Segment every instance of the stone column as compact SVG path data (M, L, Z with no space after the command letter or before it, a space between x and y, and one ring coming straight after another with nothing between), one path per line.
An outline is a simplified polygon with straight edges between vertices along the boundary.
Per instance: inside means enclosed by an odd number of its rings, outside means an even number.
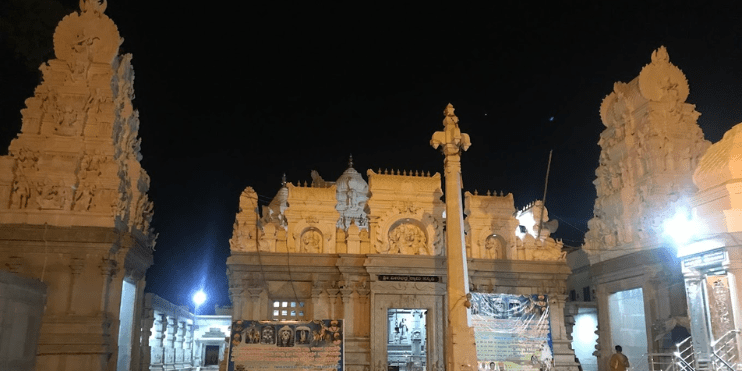
M167 326L167 334L164 345L165 351L164 350L165 358L163 362L165 369L170 370L174 370L175 354L174 350L176 333L177 321L177 317L173 316L166 316Z
M66 311L68 315L74 315L75 313L73 305L74 300L77 286L77 281L81 273L84 266L84 259L78 258L72 258L70 265L71 273L71 279L68 297L67 302L67 306Z
M194 328L193 324L187 323L186 324L185 332L186 331L184 347L184 363L189 366L194 366L192 360L193 348L193 344L194 340L193 335Z
M270 318L261 318L261 307L262 305L261 296L263 289L261 288L248 288L247 290L250 296L251 302L250 314L250 318L246 319L255 320L266 320ZM245 319L244 317L239 319Z
M151 361L151 355L152 349L150 345L149 340L152 334L152 329L154 325L154 311L151 306L151 300L145 299L145 307L143 311L143 315L141 321L141 341L139 369L142 370L149 370Z
M183 344L185 339L185 324L186 323L177 318L176 323L176 337L174 345L175 353L175 357L176 369L181 369L184 358L184 348Z
M658 295L658 289L660 282L657 278L653 277L644 281L642 288L644 306L646 337L647 348L646 352L649 353L659 351L659 342L654 340L657 334L654 333L652 325L660 318L659 313L659 306L658 299L661 295Z
M355 312L354 291L350 288L345 288L340 290L342 295L343 309L344 337L355 337L354 324L356 317Z
M551 323L551 332L553 347L553 356L555 368L559 370L578 370L578 365L575 361L575 357L574 350L571 349L571 340L568 335L565 323L564 309L567 296L563 294L555 293L549 296L549 307Z
M322 297L325 293L323 288L316 286L312 288L312 301L313 319L324 319L325 316L322 303Z
M362 287L357 289L358 297L358 301L359 305L356 309L358 309L357 318L366 319L371 319L369 306L370 301L369 298L370 290L364 287ZM358 322L359 326L355 329L356 331L356 336L363 337L368 337L370 333L370 321L366 320L362 320Z
M243 319L243 290L238 287L232 287L228 289L233 304L233 308L232 312L233 320Z
M441 146L444 157L446 216L447 294L448 323L445 339L446 371L477 370L476 347L469 309L471 305L468 298L469 291L467 262L465 249L462 201L461 191L462 185L460 156L470 145L469 136L461 132L458 126L458 119L454 114L454 108L450 103L444 111L444 131L434 133L430 144L435 148Z
M703 289L704 280L702 275L698 271L688 269L683 272L685 277L686 294L688 301L688 312L690 320L692 339L696 360L700 364L710 362L710 332L708 327L704 294Z
M167 318L165 314L155 312L154 317L155 339L155 343L151 350L151 358L152 370L163 370L164 356L164 341L166 337L167 325Z
M592 354L596 356L599 371L607 371L609 368L608 362L612 354L612 338L610 332L610 320L608 294L604 284L598 283L596 288L595 301L597 301L598 319L598 328L596 332L598 336L596 348L595 352Z
M332 288L326 290L328 295L328 315L328 319L337 319L337 311L336 307L337 301L337 297L339 293L339 289Z
M105 259L100 266L100 272L103 277L103 289L101 293L100 313L105 315L108 311L108 305L110 290L110 285L113 277L116 273L117 262L112 259Z

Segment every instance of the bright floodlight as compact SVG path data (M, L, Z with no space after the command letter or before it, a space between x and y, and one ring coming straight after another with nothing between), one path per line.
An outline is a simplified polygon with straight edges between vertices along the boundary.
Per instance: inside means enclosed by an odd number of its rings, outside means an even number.
M202 304L206 301L206 294L202 291L201 290L196 293L195 293L193 297L193 301L196 305L196 307L200 306Z
M677 245L681 246L688 242L696 231L695 230L696 226L693 222L687 210L683 209L678 211L672 219L668 220L664 223L664 232L672 238Z

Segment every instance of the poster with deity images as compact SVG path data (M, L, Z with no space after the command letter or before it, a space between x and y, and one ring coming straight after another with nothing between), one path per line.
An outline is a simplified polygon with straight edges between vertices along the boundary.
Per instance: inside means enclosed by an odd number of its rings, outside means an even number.
M270 370L344 370L343 320L284 321L261 321L239 320L233 322L232 326L229 356L229 371Z
M472 304L471 311L476 343L478 370L497 371L527 370L538 371L547 371L553 368L552 346L548 299L546 295L523 295L472 293Z

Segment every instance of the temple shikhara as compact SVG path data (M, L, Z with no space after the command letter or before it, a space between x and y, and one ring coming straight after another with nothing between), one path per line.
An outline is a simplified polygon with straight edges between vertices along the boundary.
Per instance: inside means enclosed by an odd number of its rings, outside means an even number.
M443 108L443 127L430 123L430 156L443 155L442 172L398 169L356 170L351 156L343 173L333 181L308 168L312 182L276 181L276 194L266 206L249 185L240 194L226 266L232 305L205 317L145 291L145 271L152 265L156 234L150 225L155 207L148 197L149 177L141 165L138 112L134 107L132 55L118 53L123 40L105 10L105 2L81 0L80 9L61 20L54 33L54 58L40 66L44 77L22 111L22 128L0 161L0 370L157 370L296 370L401 371L519 370L608 371L615 345L620 345L634 370L740 370L742 307L742 124L732 127L717 144L707 141L697 122L700 114L688 100L689 83L663 46L652 52L648 63L629 83L617 82L596 111L605 127L597 140L601 150L594 184L598 193L583 246L569 247L553 237L558 225L541 199L516 209L513 194L462 189L461 163L477 140L462 132L452 104Z
M138 346L141 334L141 311L146 270L153 262L152 254L156 236L149 226L153 213L153 204L148 200L149 176L140 165L138 113L132 104L134 74L130 56L117 53L122 40L114 22L104 14L105 6L93 1L82 1L80 13L71 13L59 23L54 34L55 58L42 65L43 81L36 89L33 97L26 100L21 131L9 148L9 155L0 157L0 266L3 270L3 287L19 287L13 290L0 289L0 316L3 324L0 345L0 369L29 369L34 364L38 370L121 370L141 367ZM25 288L24 281L35 288L32 292Z

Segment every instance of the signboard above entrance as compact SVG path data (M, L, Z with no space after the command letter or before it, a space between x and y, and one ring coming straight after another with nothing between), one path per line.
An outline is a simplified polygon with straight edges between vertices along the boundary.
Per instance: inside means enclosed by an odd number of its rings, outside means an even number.
M378 281L386 281L409 282L439 282L441 277L437 276L419 276L397 275L378 275Z

